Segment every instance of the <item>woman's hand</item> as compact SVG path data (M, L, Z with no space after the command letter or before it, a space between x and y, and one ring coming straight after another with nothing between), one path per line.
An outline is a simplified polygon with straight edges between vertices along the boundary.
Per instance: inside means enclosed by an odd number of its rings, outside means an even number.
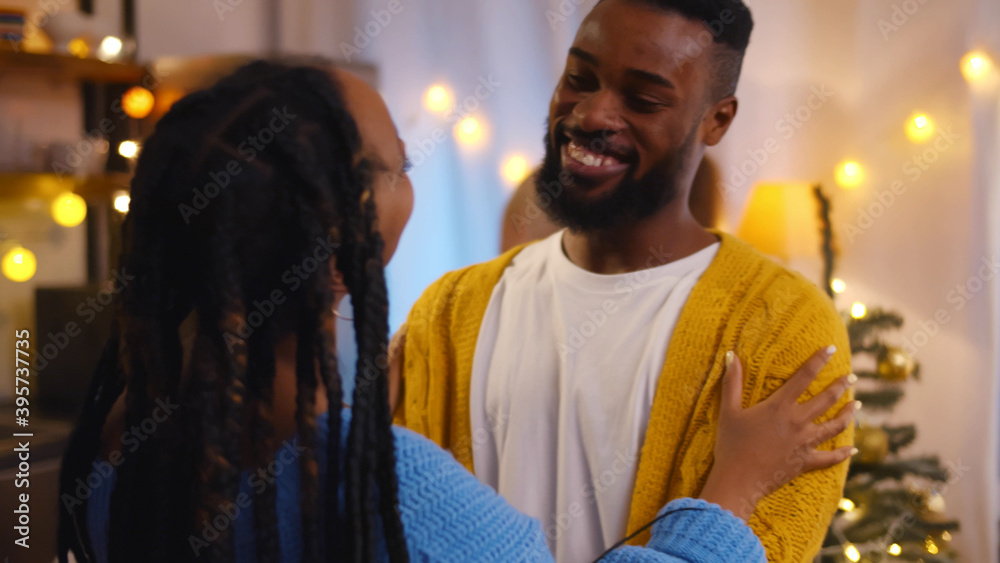
M846 447L831 451L819 451L816 447L838 435L849 427L858 404L852 400L831 420L818 425L813 422L833 407L856 380L856 376L848 375L840 378L816 396L800 405L797 400L808 388L836 350L833 346L818 351L780 388L765 400L747 409L742 408L743 378L741 362L729 351L726 357L727 369L722 382L722 399L713 466L700 498L718 504L747 521L760 499L803 473L830 467L847 460L856 450Z

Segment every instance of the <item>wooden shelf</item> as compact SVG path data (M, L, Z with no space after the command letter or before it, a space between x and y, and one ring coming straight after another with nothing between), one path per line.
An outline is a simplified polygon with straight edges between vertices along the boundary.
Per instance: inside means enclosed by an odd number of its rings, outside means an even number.
M63 78L108 83L139 83L147 73L144 66L127 63L107 63L97 59L89 58L83 59L63 54L41 54L6 51L0 50L0 74L15 72L20 73L28 72L33 73L55 75Z
M0 199L13 200L35 199L50 200L62 193L69 191L79 195L89 202L102 203L109 203L111 195L116 191L129 189L132 174L120 173L112 173L81 178L65 175L61 176L53 173L15 173L0 173Z

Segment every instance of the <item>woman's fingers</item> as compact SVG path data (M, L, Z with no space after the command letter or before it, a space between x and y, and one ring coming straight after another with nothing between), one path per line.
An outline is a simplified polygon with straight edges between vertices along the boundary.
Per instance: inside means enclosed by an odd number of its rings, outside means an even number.
M831 467L841 463L849 459L857 451L853 446L847 446L831 451L825 451L815 450L806 456L803 472L810 472L815 470L819 470Z
M813 447L830 440L849 428L857 409L857 402L851 401L844 405L835 417L828 421L816 425L815 437L813 439Z
M771 396L786 404L797 400L809 387L822 369L828 362L837 349L834 344L819 350L811 356L793 376Z
M804 403L800 407L805 414L806 420L812 421L823 415L839 401L845 393L849 391L853 382L857 379L849 375L840 378L832 383L822 392Z
M722 392L722 407L723 413L728 412L740 412L742 409L742 396L743 392L742 373L742 365L738 358L733 351L726 352L725 361L727 367L723 377Z

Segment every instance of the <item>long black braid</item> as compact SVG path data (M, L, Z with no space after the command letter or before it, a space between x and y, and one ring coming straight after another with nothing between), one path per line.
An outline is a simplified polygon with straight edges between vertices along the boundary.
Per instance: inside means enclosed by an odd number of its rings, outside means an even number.
M231 515L241 491L241 475L274 466L276 449L273 414L276 346L294 335L296 354L296 440L304 449L299 456L303 561L372 561L383 538L391 561L408 560L398 508L394 452L385 378L388 335L386 288L368 162L360 156L361 140L335 80L324 65L295 66L258 60L209 88L175 103L146 142L133 179L131 209L123 228L122 269L135 277L117 303L116 328L96 372L82 414L66 452L60 478L59 556L65 562L71 549L80 561L94 560L86 525L85 498L72 503L78 478L86 481L100 449L102 430L117 398L125 392L125 428L147 428L153 418L157 423L135 450L122 444L111 503L109 529L109 561L233 561L237 555ZM346 450L341 450L340 406L343 400L332 329L333 286L329 262L320 262L315 272L294 284L286 275L292 265L303 264L324 241L335 248L336 265L353 297L358 347L358 377ZM252 491L257 559L272 562L280 557L274 485ZM315 398L319 383L325 386L330 411L327 450L317 453ZM182 327L190 327L189 347L182 343ZM162 420L163 405L179 405Z

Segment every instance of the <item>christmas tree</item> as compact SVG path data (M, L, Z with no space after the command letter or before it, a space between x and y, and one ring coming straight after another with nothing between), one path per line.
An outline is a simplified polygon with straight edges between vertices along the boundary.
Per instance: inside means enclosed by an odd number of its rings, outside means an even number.
M859 451L851 461L843 497L816 562L821 563L903 561L946 563L957 561L957 553L950 547L951 533L959 529L959 523L945 515L944 493L949 485L949 473L937 456L907 457L904 450L916 439L916 427L912 424L897 426L875 422L891 412L904 395L904 386L920 377L919 365L909 352L893 344L892 333L902 328L903 320L899 315L878 309L871 310L856 302L845 316L858 384L855 397L865 405L856 420L855 444ZM831 297L844 289L844 282L833 278L835 252L829 218L829 202L818 185L813 191L820 203L826 290Z

